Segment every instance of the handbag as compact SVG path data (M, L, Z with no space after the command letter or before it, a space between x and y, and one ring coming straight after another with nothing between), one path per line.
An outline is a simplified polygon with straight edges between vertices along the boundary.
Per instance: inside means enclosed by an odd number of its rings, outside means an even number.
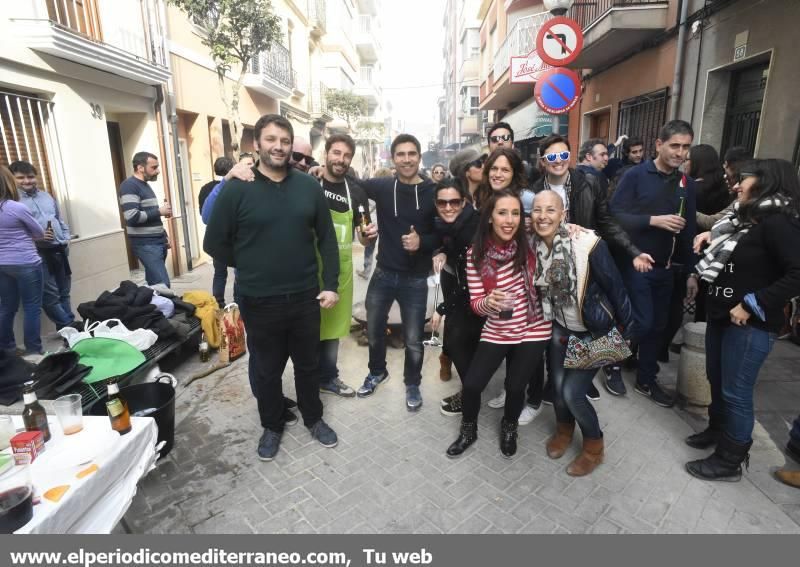
M563 365L565 369L579 369L584 370L600 368L609 364L618 363L630 357L632 353L627 343L616 327L612 327L608 333L596 339L581 339L572 334L569 338L567 345L566 354Z

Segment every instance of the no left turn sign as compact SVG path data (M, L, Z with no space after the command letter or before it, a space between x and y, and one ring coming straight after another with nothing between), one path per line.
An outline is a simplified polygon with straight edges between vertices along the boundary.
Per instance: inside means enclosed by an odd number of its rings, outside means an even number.
M583 47L583 35L579 24L570 18L562 17L556 17L544 23L538 33L536 41L536 51L540 58L547 64L558 67L568 65L578 57Z

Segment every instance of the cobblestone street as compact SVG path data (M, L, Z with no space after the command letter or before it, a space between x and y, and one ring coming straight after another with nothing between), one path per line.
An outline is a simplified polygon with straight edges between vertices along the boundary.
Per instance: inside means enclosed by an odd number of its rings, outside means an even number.
M401 350L388 349L390 380L368 399L324 397L326 421L339 433L339 446L328 450L312 439L301 422L285 431L279 455L271 464L258 461L255 448L261 432L247 377L246 357L228 369L178 389L175 448L143 482L126 519L134 533L721 533L800 533L800 493L773 480L770 470L783 464L788 418L800 408L798 384L789 382L799 354L796 347L781 340L767 362L757 394L758 419L750 469L739 483L706 483L690 477L683 469L684 462L704 454L685 446L682 439L704 422L686 411L661 409L632 391L632 374L625 375L630 395L614 399L604 391L597 405L606 441L606 462L591 476L574 480L563 471L578 449L577 441L560 461L547 459L543 446L555 423L549 406L532 424L520 427L520 448L515 458L507 461L499 452L497 440L501 410L482 408L477 445L458 461L445 458L444 450L457 434L459 420L441 415L438 401L458 388L458 378L442 383L438 377L438 352L427 350L423 376L424 407L416 414L405 411ZM350 336L342 341L339 360L342 380L357 387L366 373L367 351ZM211 266L203 266L174 284L179 291L210 288ZM181 382L201 367L193 358L175 374ZM674 383L676 356L663 372L665 384ZM502 382L495 378L484 393L484 401L498 392ZM285 392L294 393L291 362L285 373ZM356 298L364 297L366 282L357 278ZM361 247L356 247L356 267L360 261Z

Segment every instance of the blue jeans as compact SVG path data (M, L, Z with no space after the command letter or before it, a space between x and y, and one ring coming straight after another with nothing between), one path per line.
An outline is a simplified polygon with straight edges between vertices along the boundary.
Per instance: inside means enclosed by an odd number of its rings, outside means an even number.
M72 311L70 299L71 285L71 273L69 273L66 257L68 248L64 247L63 252L47 254L50 261L43 257L42 266L44 283L42 305L46 314L55 325L57 329L67 326L75 320L75 316Z
M795 446L800 447L800 415L794 420L792 428L790 431L790 443Z
M220 308L225 307L225 290L227 282L228 272L228 266L222 262L212 258L214 270L212 284L212 294L217 301Z
M775 334L747 325L743 327L708 323L706 335L706 371L710 385L712 402L709 408L709 414L711 418L722 425L729 437L738 443L743 444L751 442L754 423L753 394L759 371L775 343Z
M386 373L386 350L385 335L389 311L394 301L398 301L404 333L405 348L404 381L406 385L419 385L421 381L421 372L423 361L423 347L422 343L428 294L427 279L426 275L418 275L395 272L376 267L369 284L366 297L366 302L369 348L369 372L376 377Z
M630 265L624 270L623 278L632 304L635 326L634 330L638 347L638 355L639 361L637 383L649 386L655 382L658 371L657 360L662 340L662 335L667 324L674 278L671 270L661 267L654 267L652 271L645 273L639 273Z
M131 246L134 254L142 264L145 270L145 277L148 285L153 285L158 283L162 283L169 287L170 282L165 263L167 256L167 251L166 242L160 242L156 240L147 240L144 242L137 242L138 238L131 238Z
M581 339L591 338L591 334L587 332L572 332L553 320L553 334L548 348L549 376L553 383L554 391L553 403L558 423L572 424L577 422L585 439L597 439L602 437L598 417L591 403L587 400L586 396L597 369L585 370L565 369L563 363L566 356L567 345L566 340L570 335L574 335Z
M376 240L372 240L365 248L364 253L364 271L369 271L372 265L373 258L376 246Z
M42 353L42 344L40 332L43 282L43 273L41 264L30 264L26 265L0 265L0 349L8 351L16 350L16 343L13 330L14 320L21 299L24 316L24 339L26 350L30 353Z
M339 339L330 339L328 340L319 341L318 354L318 368L320 384L329 384L338 378L339 374L337 365L339 345Z

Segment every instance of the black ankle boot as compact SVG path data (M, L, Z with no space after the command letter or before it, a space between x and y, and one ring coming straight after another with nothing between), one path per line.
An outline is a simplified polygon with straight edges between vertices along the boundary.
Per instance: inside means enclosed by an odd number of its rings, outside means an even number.
M448 448L446 453L449 458L455 458L460 456L477 440L477 421L470 422L462 421L459 436Z
M686 469L691 475L704 480L716 480L732 482L740 481L742 474L742 462L747 468L749 464L749 450L752 445L752 441L745 444L738 443L726 435L721 433L714 453L707 458L686 463Z
M685 443L692 448L701 449L707 449L715 446L718 442L719 438L722 434L721 427L720 427L712 421L710 421L708 427L703 431L691 435L685 439Z
M504 417L501 422L500 445L500 450L504 457L509 458L515 455L517 448L517 437L518 421L507 421Z

